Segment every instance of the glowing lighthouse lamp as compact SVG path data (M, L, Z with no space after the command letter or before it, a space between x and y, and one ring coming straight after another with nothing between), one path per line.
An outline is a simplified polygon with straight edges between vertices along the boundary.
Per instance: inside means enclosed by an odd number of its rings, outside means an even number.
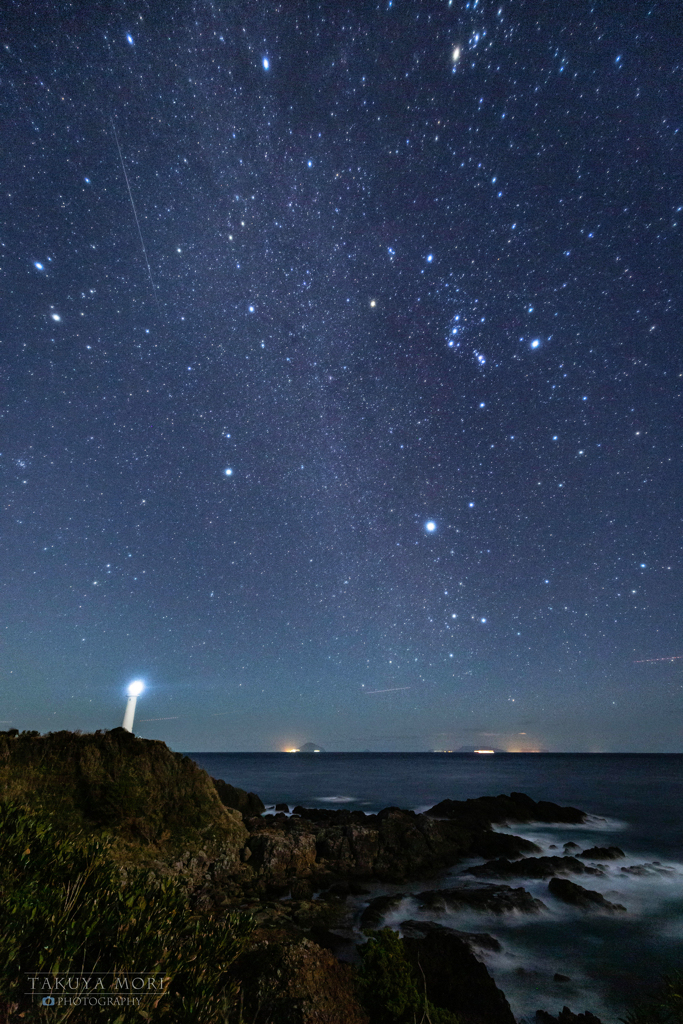
M128 697L122 725L122 728L132 733L137 697L144 691L144 684L142 680L135 680L128 685Z

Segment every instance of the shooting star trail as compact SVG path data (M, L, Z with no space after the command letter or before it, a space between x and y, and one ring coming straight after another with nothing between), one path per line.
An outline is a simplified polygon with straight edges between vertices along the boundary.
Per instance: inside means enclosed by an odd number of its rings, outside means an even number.
M388 692L392 692L400 690L406 690L412 688L409 686L404 687L389 688L372 691L362 691L368 695L372 694Z
M154 298L156 304L160 314L162 313L153 279L147 252L139 220L122 154L117 131L113 117L112 116L111 122L121 164L129 195L145 261Z
M181 716L169 716L167 717L156 718L150 719L138 719L138 722L150 722L172 720L178 720Z
M678 656L673 656L653 658L643 659L638 660L633 663L641 663L654 662L665 661L669 662L671 661L683 659L683 655Z

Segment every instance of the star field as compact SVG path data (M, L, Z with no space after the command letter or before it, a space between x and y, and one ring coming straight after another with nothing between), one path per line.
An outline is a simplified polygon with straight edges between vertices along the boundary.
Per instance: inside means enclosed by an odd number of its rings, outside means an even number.
M69 4L9 5L0 43L5 136L0 220L2 529L0 535L3 654L0 672L6 728L109 728L120 723L127 681L145 678L135 729L184 750L279 749L312 739L330 749L427 750L482 743L506 749L683 751L682 662L644 660L682 655L682 394L683 65L679 19L665 2L552 5L446 0L265 5L200 1L161 9L145 2L105 11Z

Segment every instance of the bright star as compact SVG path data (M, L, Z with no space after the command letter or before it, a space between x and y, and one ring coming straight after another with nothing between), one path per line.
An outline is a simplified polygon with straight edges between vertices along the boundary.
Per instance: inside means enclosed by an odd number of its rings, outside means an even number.
M456 46L453 51L452 54L452 59L453 63L456 63L459 59L461 51L459 46Z
M431 253L427 255L426 260L429 264L430 263L433 261L433 253L432 255Z
M233 474L233 469L231 468L226 468L224 471L224 475L228 476L232 476Z
M41 271L44 269L44 265L42 263L38 262L34 262L34 265L37 270Z
M58 322L62 320L59 314L53 312L52 314L51 312L51 317L54 321Z
M430 520L425 525L425 527L426 531L431 533L435 531L437 527L435 522Z
M262 61L262 63L264 70L268 71L270 66L268 57L264 57Z
M132 47L134 45L134 41L132 36L129 34L128 33L126 37L128 42Z
M535 339L530 343L530 347L533 349L537 349L540 345L540 339Z

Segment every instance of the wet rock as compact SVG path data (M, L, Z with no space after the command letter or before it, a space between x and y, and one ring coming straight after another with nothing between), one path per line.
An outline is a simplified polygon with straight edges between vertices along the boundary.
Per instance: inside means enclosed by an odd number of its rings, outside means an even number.
M535 1024L601 1024L600 1019L589 1011L579 1014L573 1013L566 1005L557 1017L545 1011L541 1010L537 1011L535 1017Z
M497 952L502 951L502 946L498 939L488 933L484 933L466 932L453 929L453 932L473 949L477 948Z
M394 909L406 898L404 894L399 894L379 896L373 899L364 910L361 916L360 923L362 929L376 929L380 928L387 914Z
M337 897L343 899L352 896L366 895L370 892L357 882L351 881L342 881L331 884L321 895L321 898Z
M416 897L423 907L436 910L472 909L499 914L515 912L534 914L547 909L542 901L534 897L522 887L514 888L504 885L488 884L484 885L473 885L423 892Z
M580 824L586 820L586 813L572 807L564 807L548 801L535 801L525 794L512 792L509 796L485 797L463 801L443 800L426 812L429 816L442 817L460 821L464 823L485 826L496 823L515 822L523 823L532 822Z
M617 846L601 847L596 846L583 851L583 852L576 855L582 858L597 860L611 860L625 857L624 851Z
M571 981L571 978L560 973L555 972L553 979L554 981L560 983L566 983Z
M620 871L626 874L643 877L650 877L660 875L672 876L677 873L674 868L661 865L658 861L639 865L634 865L627 867L621 867Z
M275 811L280 812L289 813L289 804L282 802L275 804Z
M478 877L511 878L549 878L557 874L583 874L600 875L605 874L601 868L586 865L581 861L573 857L566 857L548 856L550 857L526 858L512 862L504 858L488 862L482 865L471 867L464 873Z
M489 859L504 857L512 858L521 857L525 855L541 853L541 848L531 841L518 836L486 830L474 837L468 855L480 856Z
M247 845L251 852L249 863L261 888L288 885L296 877L308 877L317 888L324 888L333 884L371 879L400 884L408 880L428 876L453 865L466 856L480 856L489 860L522 858L541 851L536 845L521 837L496 832L478 823L465 826L459 820L440 819L394 807L387 808L373 816L349 810L309 809L297 805L291 818L280 812L274 816L248 818L245 823L251 835ZM548 877L562 869L554 868L546 873Z
M514 1018L504 994L495 984L486 967L473 953L468 942L451 929L427 922L406 921L401 926L405 951L418 977L424 977L427 998L433 1003L458 1015L468 1024L514 1024Z
M571 841L564 844L563 849L565 855L573 855L578 852L581 848L576 842Z
M626 908L620 904L615 904L605 899L603 895L597 891L586 889L569 880L554 877L550 881L548 887L549 892L556 898L566 903L586 911L593 910L601 910L613 913L618 912L626 912Z

